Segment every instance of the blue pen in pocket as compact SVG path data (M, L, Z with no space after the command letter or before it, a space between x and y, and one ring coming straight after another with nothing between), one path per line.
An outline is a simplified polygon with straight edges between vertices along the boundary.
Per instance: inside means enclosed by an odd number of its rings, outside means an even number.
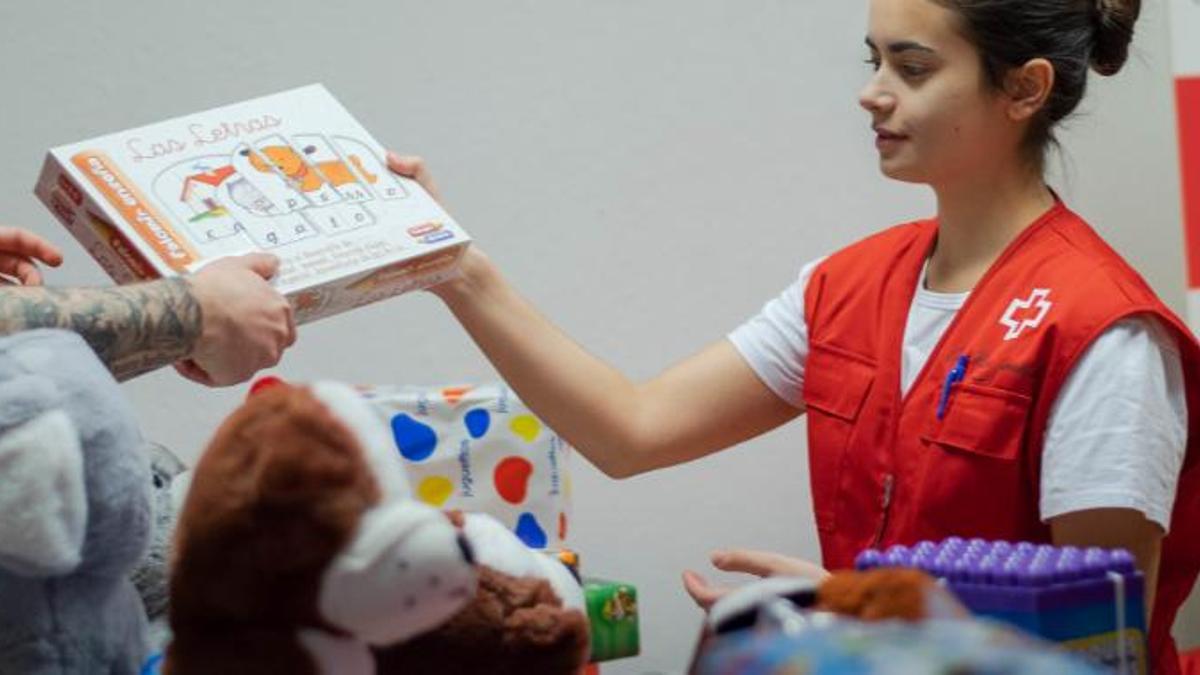
M963 354L958 357L955 365L946 375L937 407L936 416L938 420L943 419L945 415L953 385L960 382L964 379L968 361L968 355Z

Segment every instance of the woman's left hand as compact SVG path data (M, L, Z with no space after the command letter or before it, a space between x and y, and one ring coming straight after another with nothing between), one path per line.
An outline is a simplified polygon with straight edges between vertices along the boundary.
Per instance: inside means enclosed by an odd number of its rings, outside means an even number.
M742 549L723 551L715 551L710 558L713 566L722 571L751 574L759 577L780 576L789 576L809 578L819 582L831 574L816 563L771 552ZM691 570L686 570L683 574L683 583L688 593L700 607L707 610L714 603L733 589L729 587L711 584L701 575Z

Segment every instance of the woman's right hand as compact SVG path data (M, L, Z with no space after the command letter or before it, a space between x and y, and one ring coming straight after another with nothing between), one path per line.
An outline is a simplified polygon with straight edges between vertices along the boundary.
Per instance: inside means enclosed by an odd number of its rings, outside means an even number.
M444 207L439 189L435 183L424 159L420 156L408 155L402 155L390 150L387 154L387 164L389 169L397 174L416 181L432 196L434 200Z
M464 254L455 275L449 279L426 289L446 302L450 302L457 296L461 296L471 291L472 286L480 284L491 269L491 262L476 243L472 243ZM445 208L440 191L423 157L412 155L404 155L389 151L387 155L387 164L389 169L397 174L415 181L430 194L438 204Z

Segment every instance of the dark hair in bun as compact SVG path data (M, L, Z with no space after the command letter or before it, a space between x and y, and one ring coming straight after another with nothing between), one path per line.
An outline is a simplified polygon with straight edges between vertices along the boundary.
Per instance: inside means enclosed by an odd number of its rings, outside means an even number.
M1093 69L1101 75L1110 76L1118 72L1125 63L1134 31L1134 25L1140 14L1141 0L1096 0L1095 19L1095 35L1090 62Z
M1085 92L1089 66L1101 75L1109 76L1118 72L1127 59L1136 21L1140 13L1141 0L932 0L959 16L962 32L978 49L986 75L992 87L1001 88L1008 71L1037 58L1047 59L1055 69L1054 87L1045 105L1031 126L1026 141L1026 149L1031 160L1041 167L1047 147L1056 144L1052 128L1076 109Z

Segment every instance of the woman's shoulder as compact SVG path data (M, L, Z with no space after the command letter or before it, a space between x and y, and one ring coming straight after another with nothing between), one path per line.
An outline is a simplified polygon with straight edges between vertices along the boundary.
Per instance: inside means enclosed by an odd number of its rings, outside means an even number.
M1114 248L1080 215L1065 208L1063 216L1055 219L1046 231L1052 233L1058 245L1051 250L1047 250L1044 259L1045 273L1053 275L1056 271L1061 278L1076 284L1083 284L1096 291L1103 290L1110 294L1143 301L1152 298L1157 301L1157 295L1134 266L1118 251Z
M860 266L865 259L877 262L897 256L909 246L931 236L936 230L936 222L931 219L906 222L885 228L856 241L834 252L822 260L822 265L833 268L843 265Z

